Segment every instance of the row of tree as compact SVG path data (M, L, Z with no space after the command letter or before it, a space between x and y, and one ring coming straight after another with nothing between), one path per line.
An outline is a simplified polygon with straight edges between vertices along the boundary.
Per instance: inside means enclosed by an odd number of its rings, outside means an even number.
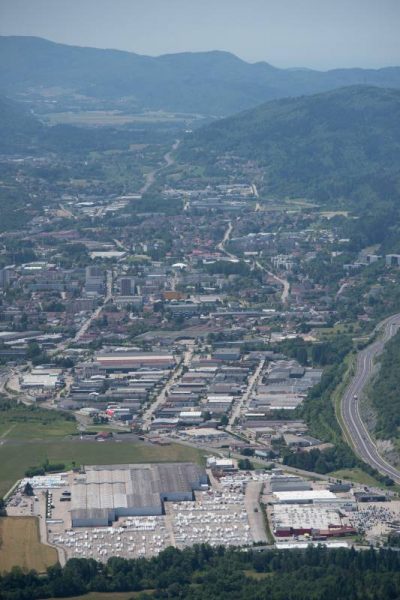
M283 551L273 550L244 552L238 549L212 548L206 545L198 545L181 551L170 547L154 558L129 560L113 557L104 565L92 559L70 559L63 569L58 565L49 568L44 576L33 571L24 574L18 567L0 577L0 595L3 600L28 600L63 597L71 597L92 592L111 592L110 598L117 592L135 592L135 599L228 600L388 600L400 597L400 554L390 550L376 551L372 549L361 552L345 549L328 550L324 547L309 547L304 551Z

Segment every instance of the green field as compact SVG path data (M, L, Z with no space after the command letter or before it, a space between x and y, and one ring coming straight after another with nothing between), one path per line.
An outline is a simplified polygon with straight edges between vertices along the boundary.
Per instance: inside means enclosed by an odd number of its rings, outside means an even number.
M61 420L47 423L23 421L25 422L8 422L0 424L0 439L9 439L13 438L21 440L58 438L73 434L77 431L76 422ZM4 416L0 412L0 417Z
M351 469L344 469L329 473L329 477L334 477L338 479L345 479L364 485L368 486L381 487L386 488L381 483L372 476L357 468Z
M65 124L83 125L104 126L118 126L125 125L129 123L154 123L177 122L184 121L184 116L160 111L131 114L122 113L117 111L98 110L96 111L86 111L68 112L50 113L43 116L50 125Z
M32 439L44 439L64 437L77 431L77 426L76 421L66 417L61 413L54 411L47 410L36 407L28 407L19 405L10 409L0 410L0 440L11 439L25 440Z
M29 467L42 464L47 458L50 463L65 463L67 467L71 467L74 461L77 465L86 464L117 464L155 462L181 462L186 461L203 462L203 453L193 448L176 444L165 446L150 445L142 442L109 442L83 441L79 439L61 439L57 441L53 439L48 441L25 441L11 440L6 444L0 445L0 497L4 495L19 478L23 477L25 472Z
M91 592L85 595L79 596L75 596L73 600L130 600L136 598L145 592L135 592L117 592L109 593ZM62 598L58 600L70 600L70 598ZM152 590L147 590L148 594L152 592Z

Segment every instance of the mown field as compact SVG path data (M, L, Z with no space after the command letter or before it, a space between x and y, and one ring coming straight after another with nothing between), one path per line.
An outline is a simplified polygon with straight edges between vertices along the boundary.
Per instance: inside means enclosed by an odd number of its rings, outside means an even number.
M64 463L68 469L75 465L144 463L149 462L180 462L187 461L203 463L203 453L198 450L177 444L166 446L158 446L136 440L130 440L98 442L94 440L81 439L71 434L77 434L77 422L66 414L33 406L16 405L14 402L4 401L0 404L0 498L12 487L16 480L24 476L25 472L29 467L40 466L46 461L50 463Z
M331 476L340 479L344 479L364 485L369 486L380 487L384 488L386 487L382 484L372 476L357 468L350 469L342 469L328 474Z
M136 598L144 592L135 592L122 592L106 593L92 592L88 594L80 596L76 596L73 600L130 600ZM70 598L62 598L58 600L70 600ZM151 592L151 590L148 591Z
M0 445L0 497L8 491L17 479L21 478L29 467L42 464L47 458L50 463L65 463L68 469L74 461L76 465L160 462L182 462L186 461L201 462L203 453L196 449L176 444L172 444L168 446L159 446L138 442L117 442L113 441L100 443L95 441L83 441L79 439L56 440L49 441L25 441L11 440L6 444Z
M57 551L49 546L40 543L38 522L36 518L32 517L4 517L0 519L0 572L9 571L14 566L20 566L25 572L34 569L40 573L45 571L47 567L57 562L58 558Z

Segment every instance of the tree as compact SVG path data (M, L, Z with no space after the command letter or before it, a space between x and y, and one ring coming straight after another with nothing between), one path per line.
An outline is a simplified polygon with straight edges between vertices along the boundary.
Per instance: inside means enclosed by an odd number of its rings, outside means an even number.
M32 497L33 495L34 497L34 491L32 485L31 486L30 482L27 482L24 488L24 492L23 490L24 495Z

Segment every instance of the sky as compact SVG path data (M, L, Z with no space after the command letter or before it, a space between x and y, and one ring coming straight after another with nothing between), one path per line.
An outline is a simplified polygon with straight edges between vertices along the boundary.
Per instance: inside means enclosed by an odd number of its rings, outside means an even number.
M324 70L343 67L375 68L400 65L400 0L129 0L0 0L0 35L32 35L67 44L119 49L156 56L161 54L189 51L227 50L250 62L266 61L278 67L306 67Z

